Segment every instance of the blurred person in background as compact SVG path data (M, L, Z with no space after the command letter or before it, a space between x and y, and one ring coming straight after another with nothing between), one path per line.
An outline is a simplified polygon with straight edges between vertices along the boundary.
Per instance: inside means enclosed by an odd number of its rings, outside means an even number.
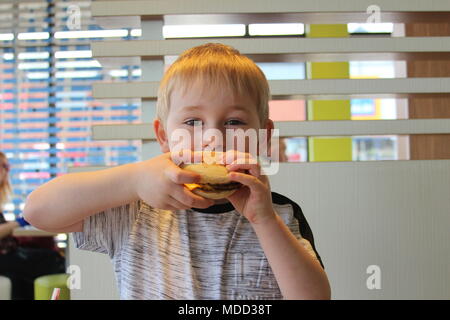
M65 262L63 257L58 253L53 237L14 237L12 234L15 229L29 225L21 216L14 221L6 221L2 210L11 193L11 186L9 180L9 176L10 166L4 153L0 151L0 275L8 277L11 281L12 285L11 299L16 300L32 300L34 297L34 280L38 277L44 275L65 272Z

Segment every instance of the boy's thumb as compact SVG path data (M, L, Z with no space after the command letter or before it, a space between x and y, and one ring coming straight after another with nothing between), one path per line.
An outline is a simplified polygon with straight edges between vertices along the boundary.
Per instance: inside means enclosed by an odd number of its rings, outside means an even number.
M201 176L196 173L181 169L181 168L175 165L172 166L171 166L166 170L166 174L170 180L177 184L194 183L198 182L200 181L200 177Z

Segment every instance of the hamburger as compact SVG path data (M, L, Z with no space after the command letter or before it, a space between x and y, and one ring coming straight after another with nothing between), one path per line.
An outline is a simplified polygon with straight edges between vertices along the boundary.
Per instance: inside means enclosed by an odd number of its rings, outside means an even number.
M239 182L231 181L228 176L229 172L225 166L217 163L207 163L203 162L199 163L186 164L181 167L184 169L199 174L201 178L200 182L195 184L185 184L186 187L194 193L205 198L217 200L225 198L231 195L243 185Z

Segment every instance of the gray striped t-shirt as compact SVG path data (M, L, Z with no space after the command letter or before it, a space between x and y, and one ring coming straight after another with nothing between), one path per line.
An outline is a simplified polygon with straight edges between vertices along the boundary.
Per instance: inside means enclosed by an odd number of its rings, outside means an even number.
M152 208L142 200L136 202L113 208L84 219L83 232L73 233L76 248L109 254L113 264L121 299L281 299L282 296L273 273L249 221L237 212L230 203L215 205L207 209L196 209L173 211ZM309 252L323 264L315 249L313 235L299 206L294 202L278 193L272 192L273 207L293 233Z

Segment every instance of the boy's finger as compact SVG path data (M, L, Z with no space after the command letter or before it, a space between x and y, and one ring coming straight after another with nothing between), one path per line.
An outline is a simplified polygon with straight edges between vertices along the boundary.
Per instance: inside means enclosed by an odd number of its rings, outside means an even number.
M230 179L230 180L234 181L239 182L244 185L249 187L251 189L257 191L261 191L264 186L264 185L261 180L260 180L254 176L237 172L230 172L228 175Z
M172 197L190 208L194 207L199 208L207 208L213 205L215 201L208 199L206 199L193 193L187 188L183 186L179 187L181 188L174 188L173 192Z
M188 149L184 149L177 151L173 151L169 153L169 156L173 163L179 166L182 164L201 162L201 155L199 152L195 152Z
M179 201L172 196L170 196L170 198L169 205L170 205L178 209L182 209L181 210L185 209L189 209L190 207L187 205Z
M248 170L250 174L258 178L261 176L261 170L259 165L255 164L244 164L232 163L234 164L227 165L226 168L230 171L235 171L243 169L244 170Z
M168 167L165 171L166 176L173 182L177 184L194 183L195 183L199 182L201 178L199 174L185 170L182 169L175 165L173 165Z
M225 164L239 163L242 164L257 164L257 160L249 153L247 153L235 150L228 150L225 155Z

